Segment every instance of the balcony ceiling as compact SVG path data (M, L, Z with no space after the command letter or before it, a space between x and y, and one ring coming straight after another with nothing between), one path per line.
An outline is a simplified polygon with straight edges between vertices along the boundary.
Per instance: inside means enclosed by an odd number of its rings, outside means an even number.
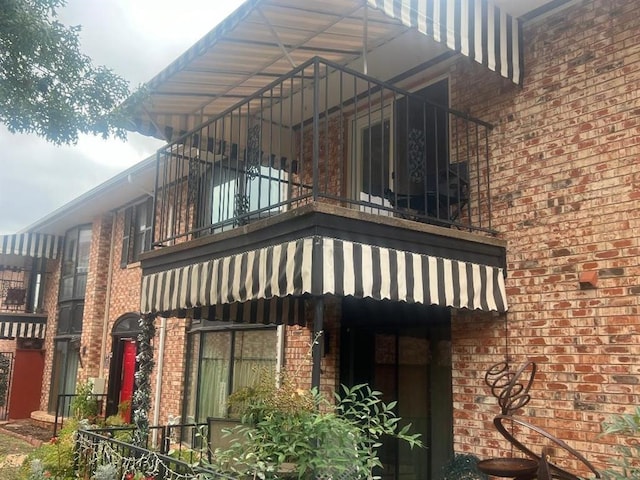
M443 57L449 51L443 45L394 19L387 16L380 10L366 6L366 0L328 0L316 1L284 0L247 0L237 10L155 77L147 84L150 94L143 104L136 107L129 129L168 141L196 127L208 119L224 111L314 56L320 56L341 65L348 65L361 71L365 65L361 55L366 42L368 73L381 80L387 80L409 69ZM544 13L545 7L554 8L566 4L570 0L496 0L495 4L515 18Z

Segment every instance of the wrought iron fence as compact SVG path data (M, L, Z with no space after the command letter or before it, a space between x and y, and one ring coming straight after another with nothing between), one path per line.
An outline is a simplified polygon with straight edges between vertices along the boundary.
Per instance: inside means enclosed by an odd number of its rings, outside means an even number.
M12 381L15 356L13 352L0 352L0 419L7 420L9 413L9 401Z
M324 202L373 214L399 217L471 230L491 231L488 123L430 101L425 90L413 93L325 60L313 58L221 114L160 149L157 154L154 244L168 244L230 229L315 201Z
M190 429L196 425L174 425L175 426L152 427L150 442L153 442L153 437L158 434L162 438L157 449L150 445L146 448L135 446L129 443L133 429L128 427L93 430L80 430L76 436L75 469L80 478L92 478L99 468L110 468L115 472L116 478L128 478L127 474L141 474L145 477L167 480L190 480L195 478L210 479L225 479L232 480L232 478L217 471L204 460L204 453L185 447L178 449L167 449L168 444L172 446L171 435L183 429ZM196 426L206 428L206 423Z

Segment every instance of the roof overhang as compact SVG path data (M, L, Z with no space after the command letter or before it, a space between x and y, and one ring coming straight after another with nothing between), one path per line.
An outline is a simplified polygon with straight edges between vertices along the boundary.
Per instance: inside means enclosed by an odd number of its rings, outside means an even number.
M537 11L546 4L555 3L548 0L495 0L496 5L488 0L342 0L248 0L147 84L149 96L136 108L129 129L170 142L235 105L311 58L318 56L340 65L350 66L383 81L395 78L398 74L452 55L465 55L518 84L522 77L520 22L518 16Z
M44 233L52 235L64 236L67 230L76 226L93 222L97 216L117 209L140 200L144 197L153 196L153 191L155 187L155 174L156 156L153 155L118 174L26 227L17 234L30 234L33 239L36 233Z

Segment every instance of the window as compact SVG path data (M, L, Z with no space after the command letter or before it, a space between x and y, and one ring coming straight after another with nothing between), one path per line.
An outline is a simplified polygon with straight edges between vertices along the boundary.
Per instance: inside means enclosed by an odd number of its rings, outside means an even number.
M123 267L130 263L137 262L141 253L151 249L151 238L153 202L153 198L149 197L144 202L133 205L125 209L124 216L124 226L121 265Z
M198 213L195 228L205 228L209 226L215 226L214 233L228 229L239 223L247 223L252 220L266 217L280 212L281 208L272 206L285 201L287 193L287 175L285 171L262 165L256 167L255 171L250 173L227 162L222 161L209 168L200 178L200 192L197 205Z
M68 231L65 237L65 244L61 276L59 300L61 302L77 299L84 299L89 263L89 258L91 243L91 226L78 227Z
M75 394L76 386L76 378L80 361L79 350L80 341L79 337L73 337L71 338L56 339L54 346L54 355L51 378L51 385L48 410L51 414L55 414L57 407L59 414L68 415L71 399L70 395ZM60 394L65 396L59 398Z
M83 320L84 302L89 266L92 233L91 226L80 226L68 231L65 238L58 307L58 318L56 334L54 341L54 354L49 401L49 411L55 413L59 395L75 394L76 380L80 358L79 354L80 342L80 337L83 327ZM70 401L70 397L60 397L59 413L67 414Z
M353 121L351 146L354 157L352 176L352 190L354 199L361 202L360 210L381 215L391 215L390 210L378 209L370 205L413 210L420 214L431 216L439 216L448 212L439 212L438 203L449 205L457 202L457 198L447 198L449 185L443 184L443 180L450 181L448 175L454 172L448 170L450 164L449 145L448 82L443 80L426 87L408 96L397 98L393 102L363 111Z
M192 332L189 336L188 368L184 410L185 418L193 418L197 421L206 421L207 417L227 418L228 414L227 401L230 394L242 388L256 383L261 373L268 372L275 372L277 347L276 327L238 327L229 331L229 323L211 322L226 325L225 329Z

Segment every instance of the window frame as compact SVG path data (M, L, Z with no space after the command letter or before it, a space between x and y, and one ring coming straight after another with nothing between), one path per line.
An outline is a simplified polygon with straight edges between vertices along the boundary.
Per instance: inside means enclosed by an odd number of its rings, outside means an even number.
M267 165L259 164L257 172L252 172L240 162L235 162L220 160L206 166L198 178L198 198L196 202L196 214L194 218L194 230L202 229L206 232L217 233L234 228L239 223L246 223L277 214L284 210L284 205L288 200L289 174L284 170ZM247 212L239 212L237 202L241 199L245 199L247 203ZM243 214L243 219L238 218L239 213Z
M124 213L124 219L122 245L121 260L121 267L124 268L129 264L138 262L141 254L147 251L151 250L152 230L153 224L153 197L149 196L143 200L125 208Z
M201 407L200 403L201 391L203 386L202 371L203 350L205 343L205 336L218 334L229 335L229 355L227 367L228 375L226 384L228 389L224 394L225 404L233 391L233 387L235 383L234 370L234 362L239 359L236 356L236 341L238 332L259 331L272 332L273 348L273 362L274 370L278 370L278 334L277 325L234 324L230 326L228 322L218 321L203 321L200 325L196 324L188 333L186 354L185 385L184 395L182 408L183 412L183 418L192 418L196 421L205 421L209 418L230 418L227 403L224 408L225 412L223 417L217 417L210 415L201 418ZM191 403L193 411L189 412Z
M86 293L86 280L88 276L89 269L88 265L90 260L92 236L92 224L75 226L66 232L60 277L58 300L59 304L70 301L84 300ZM86 271L79 272L80 266L79 257L80 251L79 247L82 232L89 232L89 246L86 257ZM65 293L65 289L64 285L67 280L71 280L71 294L67 296ZM80 278L84 279L85 288L81 294L77 293ZM69 253L68 249L71 239L76 243L70 255L74 258L68 259ZM71 266L71 273L65 273L65 270Z

